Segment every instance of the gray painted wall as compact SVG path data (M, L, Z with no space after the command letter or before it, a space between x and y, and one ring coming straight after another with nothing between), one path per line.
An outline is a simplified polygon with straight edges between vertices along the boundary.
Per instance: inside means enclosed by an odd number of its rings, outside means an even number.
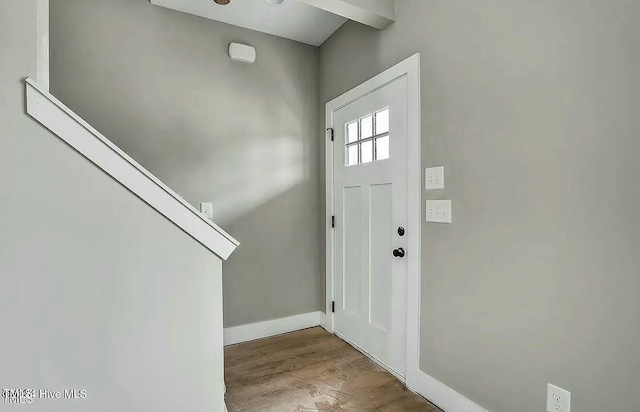
M349 22L321 47L321 102L326 102L415 52L422 53L423 166L445 165L447 186L444 191L424 192L423 198L452 198L454 225L423 224L422 323L421 369L493 412L539 412L545 410L546 382L552 382L572 391L574 411L640 411L637 389L640 378L639 277L640 255L640 188L638 184L640 143L640 92L639 3L634 1L468 0L402 0L397 2L397 22L383 33Z
M315 311L321 309L323 288L320 282L319 179L317 159L318 48L153 6L146 0L51 0L51 92L187 200L196 205L203 201L213 201L214 220L240 241L241 245L225 265L224 284L225 326L234 326ZM232 40L253 45L257 50L257 63L250 65L233 62L227 57L227 46Z
M28 409L45 412L70 411L222 411L222 316L218 308L221 303L221 264L218 258L35 122L25 114L23 77L36 75L36 0L3 0L0 4L0 310L2 316L0 381L3 388L28 388L61 391L65 389L87 389L87 399L77 401L36 399ZM23 410L24 405L10 406L2 404L1 410Z

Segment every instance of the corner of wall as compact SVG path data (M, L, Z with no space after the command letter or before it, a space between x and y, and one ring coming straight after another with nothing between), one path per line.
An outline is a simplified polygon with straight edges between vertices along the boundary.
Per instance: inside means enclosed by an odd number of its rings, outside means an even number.
M37 79L38 83L45 91L49 91L50 85L50 66L49 62L50 54L49 12L49 0L37 0Z
M409 374L407 381L407 385L410 390L414 391L424 397L437 406L447 412L490 412L465 397L443 383L430 376L422 370L418 369Z

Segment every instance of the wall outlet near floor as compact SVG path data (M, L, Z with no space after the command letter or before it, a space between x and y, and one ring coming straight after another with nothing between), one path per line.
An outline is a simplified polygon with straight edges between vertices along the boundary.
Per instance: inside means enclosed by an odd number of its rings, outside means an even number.
M452 223L451 206L451 200L426 200L426 222L445 223Z
M425 190L441 189L445 188L444 187L444 166L438 167L425 168Z
M204 217L208 219L213 219L212 203L208 202L210 203L200 203L200 211Z
M570 412L571 400L571 396L570 392L551 384L548 384L547 393L547 412Z

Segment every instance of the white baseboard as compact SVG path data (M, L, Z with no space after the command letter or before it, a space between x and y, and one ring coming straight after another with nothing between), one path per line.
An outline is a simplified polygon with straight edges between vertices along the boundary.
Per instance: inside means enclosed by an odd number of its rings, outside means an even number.
M224 329L224 344L225 346L259 339L308 328L320 325L321 317L325 315L319 311L284 318L267 321L227 328Z
M488 411L444 384L423 372L418 370L413 372L411 378L408 383L410 389L416 392L424 397L446 412L488 412Z

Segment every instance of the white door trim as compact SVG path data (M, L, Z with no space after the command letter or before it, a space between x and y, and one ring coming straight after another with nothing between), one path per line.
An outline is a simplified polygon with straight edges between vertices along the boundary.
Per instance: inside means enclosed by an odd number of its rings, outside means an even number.
M420 54L415 54L326 104L326 129L333 129L334 124L333 115L335 111L403 76L407 76L408 86L408 217L407 227L408 245L407 313L406 382L407 386L414 387L421 374L419 369L420 309L421 240L421 121ZM334 317L331 306L334 299L334 281L335 277L334 252L335 244L334 231L331 225L331 218L334 214L333 183L333 144L328 136L326 142L326 300L325 315L321 325L330 332L334 333Z

